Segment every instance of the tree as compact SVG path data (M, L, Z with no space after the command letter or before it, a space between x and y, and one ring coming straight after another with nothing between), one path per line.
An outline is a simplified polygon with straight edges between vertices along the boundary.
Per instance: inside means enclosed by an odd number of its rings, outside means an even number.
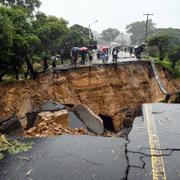
M67 49L71 49L73 47L77 47L75 46L79 47L92 45L96 45L97 42L92 39L89 39L89 29L80 25L76 24L74 25L69 28L69 32L68 33L64 39L64 47Z
M40 7L41 3L39 0L0 0L0 4L1 4L8 7L16 7L25 9L30 15L35 9Z
M0 66L1 64L0 70L2 71L1 76L1 81L2 79L2 75L9 74L15 75L16 79L18 79L20 71L22 71L25 64L27 65L27 68L30 72L33 78L35 78L36 74L33 68L32 62L30 58L32 57L31 54L35 53L35 51L33 52L28 49L33 49L33 48L36 44L37 41L38 43L38 37L32 34L31 33L31 25L28 19L27 13L22 9L16 8L12 8L0 7L0 17L1 17L3 21L1 21L2 25L0 29L1 36L0 47L0 62L1 60Z
M72 31L77 32L83 37L89 38L89 29L80 25L76 24L70 27L71 32Z
M172 63L172 68L175 69L175 67L178 61L179 63L180 61L180 46L178 46L176 47L168 53L168 57Z
M159 52L159 59L162 61L167 54L167 53L169 49L169 44L171 37L166 35L156 35L158 36L154 36L148 39L148 45L151 46L156 46L158 48Z
M33 79L37 77L37 72L34 70L33 65L32 59L35 54L35 50L39 44L39 38L35 35L31 34L25 35L27 36L22 36L18 34L17 33L14 37L14 44L13 48L14 52L14 55L12 59L13 60L12 65L13 63L15 67L16 66L20 67L24 64L26 64L27 67L26 76L28 75L28 72L30 72L30 75ZM15 76L18 77L18 74Z
M133 23L132 23L126 26L126 31L129 35L130 33L131 43L131 44L136 45L140 44L145 41L145 36L146 26L146 22L144 21L138 21ZM149 19L148 26L148 36L149 36L153 33L155 29L154 24L151 19L150 21Z
M12 8L14 9L11 9L12 13L11 16L10 16L14 26L14 32L15 30L13 37L13 43L12 50L11 63L13 66L14 72L16 76L16 79L18 79L18 75L21 68L22 70L23 65L26 64L27 70L27 72L30 72L30 76L33 78L36 78L37 74L33 67L33 65L32 58L34 53L35 55L35 50L32 53L32 49L35 49L34 47L37 47L37 43L39 43L40 42L38 37L34 34L32 32L31 22L29 20L29 15L22 9L16 8L17 9Z
M91 45L91 39L89 39L89 29L80 25L76 24L70 27L70 35L74 34L72 33L76 34L77 38L76 39L75 35L73 35L74 37L73 36L74 41L73 44L70 45L75 46L86 46ZM90 36L93 37L93 35Z
M53 53L57 53L62 46L63 44L63 40L67 34L68 33L68 29L67 24L69 23L62 18L58 18L53 16L46 16L46 15L42 13L38 13L36 16L36 21L35 19L32 23L33 33L40 38L40 45L38 49L40 54L41 53L43 52L46 54Z
M170 44L170 46L174 47L179 45L180 43L180 29L168 28L159 28L157 29L156 29L154 34L157 35L166 35L171 37Z
M107 29L102 31L101 35L103 40L110 42L114 41L116 37L117 37L120 32L118 29L114 28L109 28Z
M9 17L8 16L4 14L5 9L4 8L0 8L0 82L1 82L4 75L10 72L11 72L10 60L9 56L11 55L11 51L10 50L12 46L13 42L13 37L12 39L13 33L13 27L12 22L11 22Z

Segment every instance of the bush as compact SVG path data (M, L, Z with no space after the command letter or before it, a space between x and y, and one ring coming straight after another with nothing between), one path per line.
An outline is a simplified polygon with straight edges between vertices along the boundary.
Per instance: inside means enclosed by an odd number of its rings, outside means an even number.
M172 68L175 69L177 63L180 62L180 46L175 47L172 51L171 50L168 54L168 57L172 64Z

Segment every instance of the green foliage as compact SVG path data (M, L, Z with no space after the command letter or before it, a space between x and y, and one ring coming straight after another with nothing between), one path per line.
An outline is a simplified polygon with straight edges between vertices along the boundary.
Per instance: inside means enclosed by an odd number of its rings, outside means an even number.
M1 161L4 157L4 154L2 154L6 151L13 155L17 155L16 154L28 151L31 149L32 149L32 143L22 143L18 141L15 140L13 141L8 140L4 135L0 135L0 159Z
M179 47L180 41L180 29L166 28L168 29L156 29L155 34L155 35L148 39L148 44L150 47L150 55L156 56L159 55L159 60L163 62L160 63L165 67L172 73L177 77L180 77L180 45ZM158 53L157 51L158 48Z
M30 15L35 9L40 7L41 3L39 0L0 0L0 4L1 4L8 7L19 7L25 9L27 13L28 12Z
M134 45L143 43L145 40L146 23L146 22L147 21L139 21L132 23L126 26L126 32L132 36L130 36L131 38L131 44L133 44ZM148 26L148 37L153 33L155 29L154 24L151 19L150 21L149 19Z
M62 18L58 18L53 16L46 16L43 12L34 13L33 14L34 10L40 6L40 2L37 0L0 0L0 83L2 80L4 75L9 75L18 79L20 74L26 77L31 76L29 77L35 78L38 72L34 70L33 64L38 62L42 60L42 58L48 58L52 55L58 53L59 55L61 49L65 49L66 56L69 50L74 46L86 46L90 45L95 42L89 39L89 29L79 25L75 25L69 28L68 27L68 22Z
M156 63L160 64L165 68L172 74L174 78L180 78L180 62L178 61L175 67L176 68L172 68L172 64L171 61L170 62L168 58L166 58L162 61L159 60L159 58L155 58L157 57L154 58Z
M120 32L118 29L114 28L109 28L107 29L103 31L102 31L101 35L103 40L110 42L114 41L116 37L117 37Z
M161 34L166 35L173 37L174 39L173 38L174 43L178 44L179 42L180 44L180 29L168 28L156 28L154 33L156 34L154 35L163 35Z
M27 57L31 57L32 55L35 51L35 47L39 41L38 42L38 37L31 33L32 28L28 18L29 17L26 12L22 9L17 8L19 7L14 8L10 8L0 7L0 17L2 17L3 21L2 20L3 25L1 29L0 30L0 37L4 37L4 41L0 41L0 54L2 54L2 57L0 57L1 67L0 65L0 70L1 74L7 73L10 74L15 75L16 79L18 79L20 71L22 71L23 64L27 64L27 68L30 63L31 65L30 60L27 60ZM33 74L33 70L31 68L31 74ZM6 36L3 35L5 34Z
M170 41L171 37L167 35L158 35L154 36L148 39L148 45L151 46L156 46L158 48L159 52L159 59L162 60L164 59L167 54L168 51L170 47L169 46Z
M84 27L77 24L76 24L72 26L71 26L67 35L64 40L64 42L68 47L69 48L79 46L79 47L82 46L86 46L91 44L91 42L89 38L89 29Z
M168 53L168 57L172 64L172 67L174 70L176 65L179 61L180 63L180 46L178 46L176 47Z
M81 36L87 38L89 38L89 29L80 25L76 24L72 26L71 25L70 29L72 32L76 32Z
M14 29L13 24L10 18L6 13L6 9L4 8L0 8L0 75L3 75L5 73L9 73L11 71L10 60L10 56L12 55L11 48L13 44L13 37Z
M46 16L46 15L42 13L38 13L36 17L36 20L32 21L33 32L40 40L39 49L38 49L40 53L43 52L48 54L49 53L54 52L52 53L57 53L60 48L63 44L63 40L66 35L67 35L68 31L67 22L68 24L68 22L61 18L57 18L53 16Z
M153 57L158 57L159 53L159 51L157 47L155 46L149 46L147 50L148 50L148 54Z

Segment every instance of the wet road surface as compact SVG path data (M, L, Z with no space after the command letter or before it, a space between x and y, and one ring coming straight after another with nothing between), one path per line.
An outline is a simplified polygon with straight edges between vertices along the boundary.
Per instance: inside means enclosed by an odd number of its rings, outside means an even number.
M10 179L19 180L31 179L36 180L55 180L59 179L64 180L75 179L73 180L86 179L100 179L109 180L110 176L113 179L119 179L119 177L124 175L126 168L123 164L126 164L126 160L124 157L124 148L125 140L122 139L84 136L73 136L63 135L65 136L57 137L34 140L33 150L29 152L20 155L30 158L30 161L19 159L17 155L16 157L11 156L2 161L0 167L0 179L5 180L12 180ZM28 178L26 175L29 170L33 170L32 171Z
M109 138L85 136L78 136L66 135L57 137L38 139L33 140L34 142L33 148L31 151L21 154L19 156L31 158L29 161L20 159L18 155L14 156L9 155L2 161L0 161L0 179L5 180L23 180L27 179L40 180L53 180L60 179L67 180L72 179L77 180L81 179L86 180L86 179L119 180L119 179L126 180L128 179L133 180L167 179L174 180L180 179L180 130L180 108L179 104L143 104L143 116L135 119L132 129L128 137L124 139L115 137ZM31 172L28 177L26 175L28 171Z
M152 153L154 153L161 156L161 159L153 159L152 164L153 167L154 165L154 176L159 175L155 173L158 169L159 173L164 173L164 176L160 176L165 178L166 179L180 179L180 140L179 142L180 136L180 104L154 104L150 105L144 105L144 109L148 110L150 115L151 123L148 124L153 128L149 127L149 135L151 132L153 136L151 140L152 146L157 149L161 149L160 150L156 150ZM160 163L157 161L161 161Z
M112 56L113 55L109 54L109 59L107 60L103 63L102 60L103 59L97 59L97 58L94 54L93 59L91 62L88 60L86 60L85 65L81 65L80 62L81 57L80 59L79 57L78 63L76 67L83 67L92 65L101 64L110 64L115 63L117 62L112 61ZM126 53L122 52L120 54L119 52L117 63L126 62L136 61L140 61L135 58L136 57L131 58L129 54L130 53ZM67 69L72 67L73 66L69 63L70 64L62 65L58 65L57 64L56 69Z
M133 179L134 175L137 174L139 175L139 179L150 179L157 180L155 179L166 180L166 179L175 180L180 179L180 140L179 142L180 134L180 116L180 104L165 104L158 103L154 104L143 104L143 117L135 119L132 130L128 136L129 142L127 145L127 153L130 160L130 165L136 165L141 163L140 167L131 167L130 171L128 175L128 179Z

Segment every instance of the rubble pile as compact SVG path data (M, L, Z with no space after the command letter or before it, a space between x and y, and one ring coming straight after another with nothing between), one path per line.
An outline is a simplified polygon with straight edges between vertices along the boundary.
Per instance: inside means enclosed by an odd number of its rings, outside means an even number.
M69 128L69 122L68 111L66 110L62 110L53 112L48 111L39 113L36 119L34 127L24 132L25 137L26 136L33 137L42 137L58 135L67 134L87 134L86 129L80 128L75 128L73 129Z
M43 137L59 135L67 134L71 134L78 135L82 134L86 135L85 134L89 135L91 133L87 133L87 131L85 129L81 128L74 128L76 129L66 128L61 125L63 124L58 124L54 122L52 121L54 120L49 120L51 121L46 121L42 122L37 126L30 129L24 132L24 135L28 137Z
M61 125L63 124L58 124L54 122L52 121L54 120L49 120L51 121L46 121L42 122L36 127L34 127L24 132L24 135L27 137L47 137L51 136L67 134L80 135L84 135L97 136L97 134L89 132L85 129L81 128L73 128L75 129L70 128L66 128ZM108 131L106 131L101 135L105 137L110 137L115 136L115 133Z
M42 111L38 113L36 117L33 121L31 128L24 132L24 135L28 137L43 137L59 135L67 134L80 135L89 135L94 136L101 135L106 137L110 137L114 135L115 134L107 131L104 131L104 128L102 120L90 110L87 106L83 105L78 105L73 108L73 112L81 119L77 120L80 121L84 124L84 127L76 127L72 128L70 124L72 124L72 121L76 121L69 118L69 110L65 109L65 107L60 104L56 102L46 102L42 107L41 109Z
M24 132L24 135L27 137L47 137L51 136L67 134L80 135L87 135L96 136L99 134L89 132L87 129L81 128L69 128L69 124L68 111L66 110L62 110L60 111L52 112L46 111L48 112L43 112L39 113L35 123L35 126ZM106 131L101 135L107 137L111 137L115 134L114 133L107 131Z

